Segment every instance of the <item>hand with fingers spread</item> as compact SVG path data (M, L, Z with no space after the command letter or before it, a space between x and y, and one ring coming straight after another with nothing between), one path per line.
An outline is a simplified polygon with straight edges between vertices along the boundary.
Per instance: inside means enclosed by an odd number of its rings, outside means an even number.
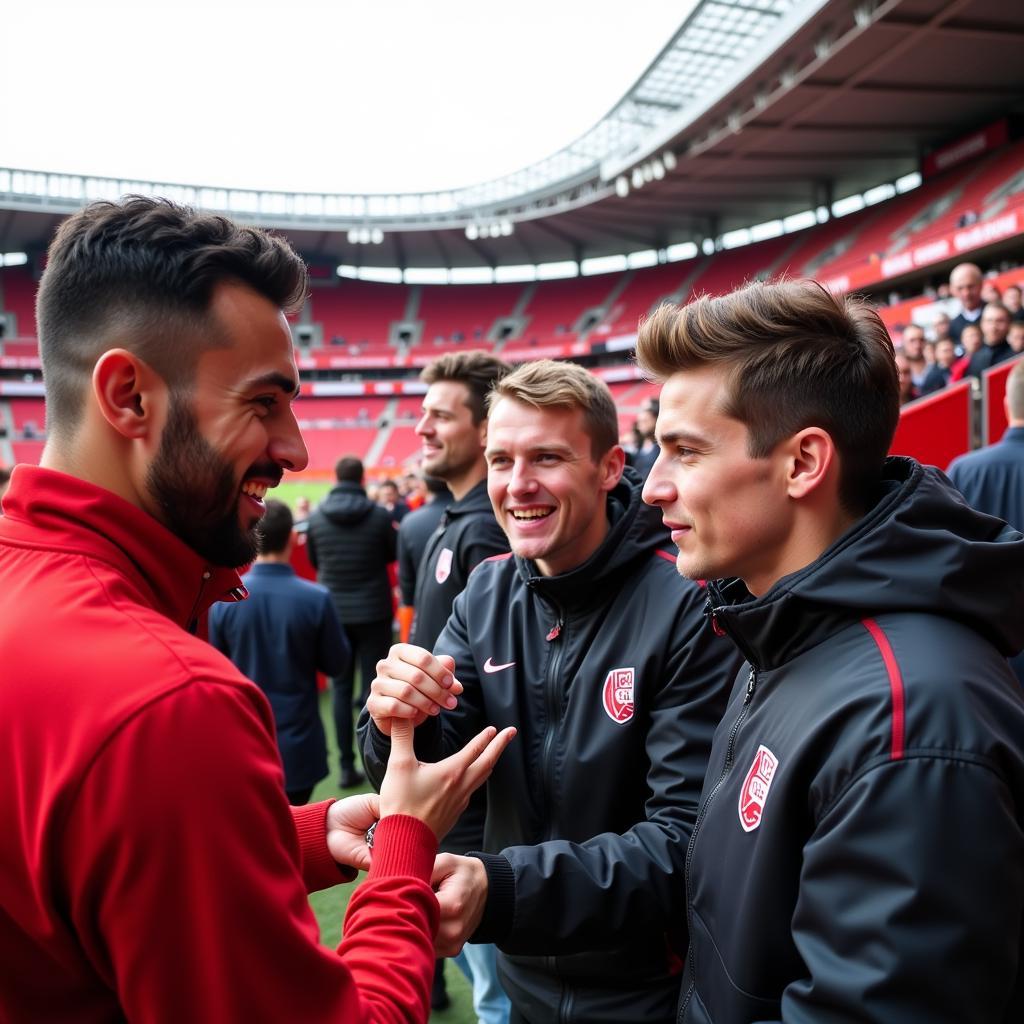
M391 749L386 773L380 789L379 806L381 816L392 814L404 814L416 817L428 825L439 839L448 832L467 805L471 795L490 775L499 757L516 733L515 728L507 728L498 733L493 727L486 728L456 753L437 763L423 763L417 759L413 744L414 725L411 718L395 717L391 723Z
M455 679L453 658L446 656L435 656L423 648L408 644L392 645L387 658L377 663L377 674L372 683L366 705L367 711L380 732L390 737L393 721L397 719L409 720L415 726L446 709L453 709L457 704L457 696L462 693L462 685Z
M366 843L366 831L380 817L379 798L375 793L365 793L338 799L328 808L326 820L328 849L336 862L362 870L368 870L370 863L370 850Z
M486 903L489 885L485 867L479 858L442 853L436 859L431 882L437 896L441 914L439 926L435 938L435 953L440 957L456 956L481 922Z

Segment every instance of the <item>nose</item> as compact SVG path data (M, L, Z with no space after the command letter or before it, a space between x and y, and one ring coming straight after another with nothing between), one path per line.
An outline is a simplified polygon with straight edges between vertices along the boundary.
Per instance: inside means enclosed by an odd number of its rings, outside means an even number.
M420 436L427 436L432 432L429 425L429 418L428 414L424 413L414 428L416 434Z
M536 489L536 483L530 471L529 461L524 459L516 459L513 463L508 485L508 492L514 496L527 495Z
M642 500L649 505L658 505L671 502L675 497L674 489L670 480L664 471L666 455L662 451L657 458L643 486L642 493Z
M296 420L293 410L289 407L277 430L271 435L269 453L274 462L283 468L292 471L300 471L308 466L308 453Z

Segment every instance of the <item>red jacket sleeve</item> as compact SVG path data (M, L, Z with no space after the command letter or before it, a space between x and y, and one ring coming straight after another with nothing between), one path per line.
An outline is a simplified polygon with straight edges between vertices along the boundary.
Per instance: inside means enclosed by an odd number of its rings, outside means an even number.
M189 684L149 704L115 734L95 759L74 797L59 855L68 891L68 912L85 951L105 983L117 992L125 1017L139 1024L242 1021L372 1022L427 1021L438 907L428 882L437 842L425 825L412 818L385 819L378 828L372 870L353 897L339 954L319 945L317 924L308 904L304 877L323 876L323 824L306 830L303 846L283 794L277 752L265 718L267 712L245 687L213 682ZM296 818L308 825L326 811L315 806Z

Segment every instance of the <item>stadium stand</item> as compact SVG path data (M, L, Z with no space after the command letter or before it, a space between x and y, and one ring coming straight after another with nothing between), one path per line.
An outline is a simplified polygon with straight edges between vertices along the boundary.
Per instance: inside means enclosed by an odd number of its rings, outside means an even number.
M611 372L622 432L628 431L642 402L659 390L648 382L620 379L630 334L659 301L704 293L719 294L750 280L785 273L833 282L854 271L882 292L890 280L908 277L901 254L923 249L979 224L983 227L1019 208L1024 194L1024 140L1006 146L928 180L907 194L796 233L679 262L619 273L525 283L493 285L411 286L341 279L330 285L316 282L300 324L320 325L322 336L298 348L300 369L373 378L373 373L404 366L407 379L439 353L461 346L494 347L513 362L548 355L604 360L600 373ZM386 384L386 392L345 395L315 395L307 381L294 409L306 436L312 474L328 475L340 454L354 453L379 470L394 471L418 457L420 443L413 429L420 415L421 395L399 393L401 385ZM900 449L944 459L965 445L964 398L939 395L905 407L898 440ZM0 311L16 317L17 337L0 339L0 370L9 375L39 368L34 318L35 281L28 267L0 268ZM45 432L45 405L42 397L25 397L25 384L0 399L0 457L37 461ZM911 321L929 325L937 307L934 291L904 297L879 309L896 342ZM981 233L938 264L940 273L929 279L929 266L916 267L918 288L944 279L953 260L972 259L988 238ZM1024 280L1024 268L989 275L1000 288ZM604 344L615 339L620 361L608 367Z
M498 284L494 285L421 286L417 319L423 323L420 345L430 350L432 355L459 345L469 348L492 347L487 339L496 321L513 314L516 304L524 292L524 284Z
M391 323L404 320L409 294L409 286L354 280L340 277L335 285L312 289L309 305L311 321L321 324L325 346L342 344L355 347L360 355L371 350L378 352L394 352L388 344Z
M633 274L619 296L612 305L603 321L594 331L595 336L614 336L635 331L638 321L653 310L660 302L681 294L686 283L698 265L697 261L684 261L640 270Z
M16 329L11 337L18 338L34 339L36 335L34 311L36 284L28 267L8 267L0 270L0 291L3 312L15 315ZM5 346L11 343L11 339L5 337Z
M622 275L599 275L595 276L538 282L524 309L528 321L522 333L509 342L508 348L522 349L554 342L564 343L575 340L577 323L585 311L599 307L611 298L622 279Z

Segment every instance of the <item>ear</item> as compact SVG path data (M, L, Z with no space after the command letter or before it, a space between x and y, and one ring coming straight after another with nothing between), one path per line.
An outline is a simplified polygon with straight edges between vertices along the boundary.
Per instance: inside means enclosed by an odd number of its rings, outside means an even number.
M484 417L478 426L478 436L481 449L486 448L487 438L488 417Z
M788 457L786 484L789 497L797 499L805 498L815 492L820 497L823 492L819 489L830 479L836 477L836 489L838 489L838 458L834 442L829 433L820 427L808 427L796 433L787 441Z
M620 445L614 445L601 459L599 463L600 475L600 489L607 492L613 489L618 483L621 478L625 464L625 451Z
M106 351L98 360L92 373L92 388L99 410L109 425L124 437L130 439L147 437L154 429L154 412L163 405L162 399L166 393L166 383L140 357L125 349L116 348Z

